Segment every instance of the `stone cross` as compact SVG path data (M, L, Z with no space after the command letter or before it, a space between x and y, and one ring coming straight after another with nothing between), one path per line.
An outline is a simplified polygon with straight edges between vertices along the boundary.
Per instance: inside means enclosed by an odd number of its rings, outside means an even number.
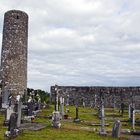
M135 130L135 112L137 111L133 110L133 115L132 122L133 130Z
M60 104L61 108L60 113L62 116L63 118L64 114L64 97L60 96Z
M61 125L60 120L60 114L58 110L58 95L60 90L59 90L57 85L55 85L55 106L54 111L52 117L52 126L56 128L60 128Z
M59 90L57 85L55 85L55 109L53 110L58 111L59 110L58 107L59 103L58 96L60 90Z
M121 130L121 124L120 120L116 120L113 126L112 133L112 137L117 138L121 137L120 136Z
M131 123L133 120L133 112L135 109L135 105L133 97L134 97L132 92L131 94L130 92L130 97L131 103L129 105L129 118Z
M69 95L67 95L66 102L66 113L69 112L69 107L68 109L69 103Z
M101 127L100 132L99 130L100 135L106 135L106 132L104 127L105 125L104 117L105 119L104 106L104 96L103 98L104 94L103 96L104 93L100 93L101 107L100 112L101 110Z
M133 112L135 109L135 105L131 103L130 105L129 103L129 117L131 123L133 119Z

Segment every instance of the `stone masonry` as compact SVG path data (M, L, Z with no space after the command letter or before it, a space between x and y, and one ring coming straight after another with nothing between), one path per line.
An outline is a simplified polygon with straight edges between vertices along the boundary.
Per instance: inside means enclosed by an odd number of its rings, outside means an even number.
M135 103L136 107L136 108L140 108L140 87L93 87L86 87L68 86L58 86L58 89L61 89L62 91L63 96L69 95L69 103L74 105L77 100L79 103L79 105L82 105L83 99L86 105L86 106L90 106L91 102L94 106L95 100L95 94L97 98L97 106L99 106L100 102L100 93L103 93L104 95L104 101L105 107L113 107L114 105L114 101L116 107L120 107L121 102L123 102L127 107L130 102L131 104L131 99L133 94L133 99ZM54 86L51 86L52 101L54 96L55 91L54 90Z
M28 15L24 12L17 10L11 10L7 12L6 12L4 16L3 35L2 45L1 60L1 69L0 73L2 85L2 87L3 103L7 103L9 94L10 95L15 96L19 94L22 95L26 91L27 87L27 57L28 29Z

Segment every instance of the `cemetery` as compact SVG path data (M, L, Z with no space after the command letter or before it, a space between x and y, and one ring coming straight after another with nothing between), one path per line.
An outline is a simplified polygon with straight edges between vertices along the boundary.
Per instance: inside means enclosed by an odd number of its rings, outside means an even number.
M25 12L17 10L11 10L5 13L4 20L3 38L2 47L0 82L0 140L6 139L25 140L74 140L113 140L117 139L122 140L140 140L140 87L90 87L62 86L56 85L50 87L50 94L40 90L31 90L27 88L27 55L28 25L28 16Z

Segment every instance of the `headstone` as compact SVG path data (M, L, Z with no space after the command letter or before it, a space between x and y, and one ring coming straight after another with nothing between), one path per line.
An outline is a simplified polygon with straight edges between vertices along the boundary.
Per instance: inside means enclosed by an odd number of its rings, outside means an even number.
M12 106L8 107L5 111L5 116L4 125L7 126L9 122L11 114L14 112L13 108L15 107Z
M102 116L101 106L99 106L98 109L98 116L100 120Z
M97 106L97 95L95 93L94 98L94 108L98 107Z
M85 101L83 101L83 106L85 109Z
M61 120L60 115L59 111L54 111L52 117L52 126L56 128L60 128L61 127L60 118Z
M20 96L21 95L18 95L16 101L16 105L15 103L16 108L15 112L17 113L17 127L20 127L21 121L21 114L22 102Z
M132 122L133 130L135 130L135 110L133 110L133 115Z
M40 110L41 108L41 99L39 95L40 94L35 95L37 96L37 110Z
M75 116L74 122L80 122L79 115L78 105L76 105L76 118Z
M122 117L124 113L124 108L125 106L123 102L122 101L120 108L121 113Z
M133 121L133 117L134 113L132 112L136 109L135 108L134 104L131 104L130 109L130 121L131 123Z
M28 116L32 116L33 114L34 109L34 105L33 102L28 102L27 107L28 105Z
M61 120L60 115L60 114L58 110L58 99L59 89L57 87L59 86L55 85L55 108L53 109L55 109L52 116L52 126L56 128L60 128L61 127L60 118Z
M69 111L69 107L68 109L69 103L69 95L67 95L66 104L66 113L70 112Z
M63 119L64 113L64 99L61 95L60 100L60 113Z
M121 133L121 124L120 120L116 120L113 126L112 133L112 137L117 138L119 138Z
M101 103L101 107L100 105L101 109L100 107L101 115L101 128L99 132L100 135L106 135L107 134L104 127L105 126L105 122L104 117L105 119L104 106L104 101L102 93L100 96Z
M5 132L5 136L8 137L12 138L17 136L19 134L19 130L17 128L17 114L16 113L12 113L10 117L8 128L8 131Z

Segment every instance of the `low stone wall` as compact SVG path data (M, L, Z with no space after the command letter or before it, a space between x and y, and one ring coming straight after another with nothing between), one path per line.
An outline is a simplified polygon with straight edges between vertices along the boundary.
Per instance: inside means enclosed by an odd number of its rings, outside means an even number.
M61 90L60 94L66 98L67 96L65 95L69 95L69 103L73 105L77 103L78 101L79 105L82 105L83 101L85 102L85 105L89 106L93 105L93 107L96 103L96 106L99 106L100 102L100 95L102 94L104 98L104 101L105 107L112 107L117 106L115 107L120 107L120 104L123 102L126 107L133 101L135 104L137 106L135 107L140 109L140 87L86 87L68 86L58 86L58 90L59 88ZM52 101L54 100L55 88L55 86L51 86L51 89Z

